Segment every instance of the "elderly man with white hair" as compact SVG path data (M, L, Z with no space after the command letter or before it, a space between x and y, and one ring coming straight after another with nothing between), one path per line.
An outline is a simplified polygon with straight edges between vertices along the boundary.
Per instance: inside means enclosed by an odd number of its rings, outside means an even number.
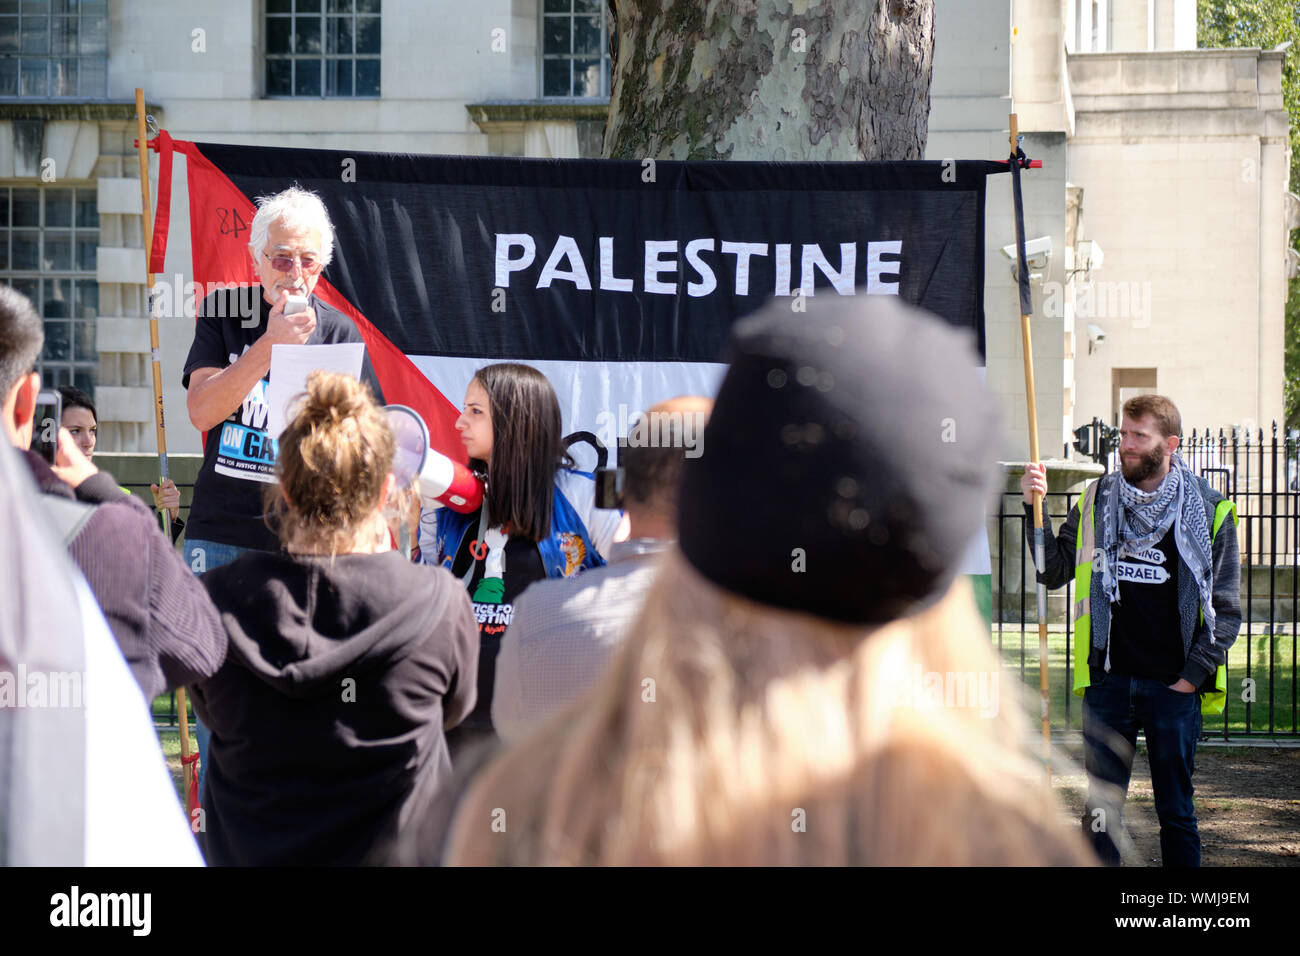
M294 186L277 195L262 198L251 226L249 250L260 283L261 297L247 289L221 289L205 297L183 374L189 417L195 428L208 433L187 528L187 555L197 573L227 563L245 550L279 551L279 540L263 521L263 491L266 484L275 482L276 436L267 435L268 393L272 346L276 344L319 344L363 341L352 320L313 295L320 275L332 258L334 233L325 207L315 194ZM307 298L307 308L285 315L285 306L290 294ZM363 375L379 400L383 399L368 360Z
M198 430L208 432L186 532L186 558L196 574L221 566L248 550L280 551L279 539L264 522L263 490L276 481L274 470L278 452L276 437L267 433L272 345L362 342L361 335L351 319L313 295L320 276L332 258L334 231L325 207L315 194L295 186L260 200L250 231L249 252L262 289L260 297L247 288L217 290L204 299L183 373L189 419ZM383 396L367 356L362 376L382 404ZM307 307L285 315L290 295L306 297ZM197 727L202 761L206 763L207 732Z

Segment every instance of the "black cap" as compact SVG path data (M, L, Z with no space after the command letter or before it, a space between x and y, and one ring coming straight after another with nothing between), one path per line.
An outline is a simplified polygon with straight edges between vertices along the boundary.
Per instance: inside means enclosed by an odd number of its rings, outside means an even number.
M686 462L679 508L679 544L699 573L725 589L764 603L846 622L879 623L912 612L946 592L979 528L996 479L995 457L1000 433L995 402L983 383L971 336L891 296L809 298L806 312L793 312L789 300L777 300L734 326L730 343L731 361L706 429L701 456Z

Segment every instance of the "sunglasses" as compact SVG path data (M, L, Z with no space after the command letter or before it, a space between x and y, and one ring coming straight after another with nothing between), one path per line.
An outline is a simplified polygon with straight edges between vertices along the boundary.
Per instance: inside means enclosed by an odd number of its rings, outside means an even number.
M296 260L304 272L311 272L320 265L320 261L313 255L306 255L301 257L285 256L271 256L263 253L264 257L268 259L275 270L284 273L288 273L292 271Z

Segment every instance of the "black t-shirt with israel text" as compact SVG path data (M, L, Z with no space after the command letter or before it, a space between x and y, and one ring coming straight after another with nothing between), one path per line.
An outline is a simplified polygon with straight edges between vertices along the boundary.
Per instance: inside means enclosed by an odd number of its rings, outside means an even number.
M1111 605L1110 667L1112 671L1130 676L1160 680L1169 686L1177 681L1185 662L1178 605L1179 558L1172 526L1156 545L1139 555L1130 555L1119 562L1119 602Z

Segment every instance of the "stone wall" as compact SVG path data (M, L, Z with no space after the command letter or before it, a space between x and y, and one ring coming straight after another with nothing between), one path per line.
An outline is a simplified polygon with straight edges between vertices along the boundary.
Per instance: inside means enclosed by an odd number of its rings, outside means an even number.
M1072 55L1069 60L1077 132L1070 145L1071 178L1085 185L1085 236L1099 241L1105 252L1104 265L1091 274L1098 291L1087 310L1076 301L1076 327L1094 324L1105 330L1106 340L1090 356L1082 348L1076 360L1076 424L1084 424L1095 415L1112 422L1112 369L1155 368L1158 390L1176 400L1185 422L1268 422L1282 416L1288 117L1283 108L1280 89L1281 54L1246 50L1201 50L1173 53Z

